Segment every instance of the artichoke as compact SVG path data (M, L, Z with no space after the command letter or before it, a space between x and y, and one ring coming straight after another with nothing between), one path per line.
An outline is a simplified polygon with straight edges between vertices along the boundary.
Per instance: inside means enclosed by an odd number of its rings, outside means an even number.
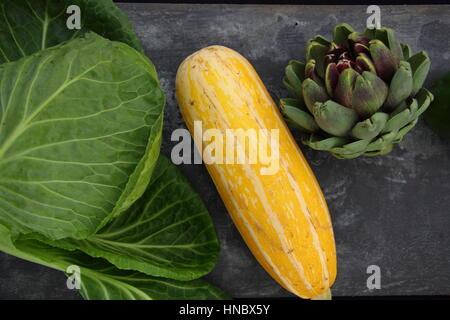
M306 63L292 60L286 68L283 82L294 98L280 99L280 107L288 122L296 125L302 133L302 142L314 149L330 151L336 158L354 158L361 155L370 156L388 154L392 149L394 143L399 143L405 135L417 123L419 115L425 111L433 99L433 95L422 86L430 68L430 59L424 50L412 56L409 45L400 44L395 38L393 30L388 28L374 29L366 29L364 33L356 32L348 23L335 26L332 42L321 36L317 36L307 42Z

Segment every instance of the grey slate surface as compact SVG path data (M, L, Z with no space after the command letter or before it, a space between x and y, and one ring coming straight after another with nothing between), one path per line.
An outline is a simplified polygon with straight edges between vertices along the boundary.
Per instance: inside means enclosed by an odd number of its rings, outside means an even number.
M347 160L338 160L325 153L301 147L318 178L328 202L334 226L338 257L338 275L332 294L340 296L379 295L437 295L450 294L450 144L436 136L421 120L414 130L388 156ZM169 141L172 130L184 126L174 95L174 83L177 67L186 56L203 47L215 44L228 46L240 52L250 60L275 99L289 95L281 83L284 68L290 59L303 59L306 40L319 33L330 38L332 29L337 23L348 22L358 29L364 29L366 6L281 6L121 4L121 8L130 16L144 45L146 53L156 65L167 99L163 151L168 156L174 143ZM268 276L249 252L231 221L205 168L200 165L185 165L181 167L205 202L215 222L222 248L217 267L206 278L235 297L293 297ZM415 51L426 49L432 60L432 67L427 84L450 68L450 6L382 6L382 25L394 28L402 42L409 43ZM53 299L78 299L78 293L65 289L65 277L60 273L0 253L0 298ZM382 275L380 290L368 290L366 286L366 268L374 264L380 266Z

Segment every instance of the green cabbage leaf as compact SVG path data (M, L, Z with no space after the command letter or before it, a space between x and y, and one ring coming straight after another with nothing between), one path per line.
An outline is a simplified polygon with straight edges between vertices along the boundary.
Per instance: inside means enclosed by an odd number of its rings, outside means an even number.
M219 251L219 245L214 226L207 210L198 194L194 191L184 175L168 159L161 155L158 160L148 188L144 194L133 206L95 234L83 240L67 239L53 241L34 235L29 236L70 251L77 249L95 257L104 258L119 268L129 270L136 270L149 275L169 278L177 280L190 280L198 278L210 272L216 263Z
M143 52L142 45L134 32L130 19L110 0L4 0L0 0L0 63L14 61L37 52L83 35L88 32L92 31L108 39L125 43L139 51ZM80 10L80 29L68 29L67 23L72 21L73 12L67 12L70 5L76 5Z
M189 281L180 281L163 278L153 277L135 271L119 270L103 259L93 258L79 251L68 251L53 247L36 240L22 239L18 235L13 235L9 229L0 224L0 250L20 258L52 268L66 273L72 265L79 268L80 292L85 299L96 300L163 300L206 299L210 300L221 299L228 299L227 295L217 288L200 279Z
M0 222L12 229L25 233L36 231L51 239L68 238L83 239L97 231L112 218L129 208L146 189L160 150L162 122L165 99L150 61L129 46L119 42L113 42L92 33L58 46L47 49L13 62L0 65Z
M154 65L142 54L143 49L127 16L109 0L0 0L0 251L65 272L69 266L78 266L81 272L81 295L87 299L221 299L228 298L223 292L199 278L211 271L217 261L219 244L212 221L201 199L178 169L160 153L165 100ZM69 30L66 23L70 15L67 8L76 4L81 10L81 29Z

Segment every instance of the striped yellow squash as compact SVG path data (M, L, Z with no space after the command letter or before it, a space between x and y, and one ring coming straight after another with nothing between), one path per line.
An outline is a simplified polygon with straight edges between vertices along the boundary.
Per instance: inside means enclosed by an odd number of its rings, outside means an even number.
M190 132L194 135L194 121L201 121L203 131L210 129L218 129L223 132L227 129L268 129L279 129L279 169L276 174L261 174L262 164L226 164L215 163L207 164L207 168L228 211L246 243L258 261L271 276L287 290L303 298L321 298L329 296L329 289L335 280L336 272L336 259L334 237L328 209L319 184L282 118L276 106L258 75L250 63L238 53L228 48L220 46L210 46L190 55L179 67L176 80L177 98L183 117ZM202 139L195 137L197 146L202 143ZM204 148L211 142L203 142Z

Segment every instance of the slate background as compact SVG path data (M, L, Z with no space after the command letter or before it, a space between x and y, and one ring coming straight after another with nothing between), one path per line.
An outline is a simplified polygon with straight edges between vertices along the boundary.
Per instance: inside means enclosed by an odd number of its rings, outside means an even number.
M338 277L333 288L334 296L401 295L449 295L450 288L450 144L435 135L421 120L417 126L391 154L381 157L338 160L325 153L301 147L318 178L328 202L334 226L338 257ZM240 52L250 60L275 99L288 96L281 83L284 68L290 59L303 59L306 41L317 33L329 37L335 24L346 21L358 29L364 29L367 6L216 5L148 4L118 4L132 20L148 55L157 67L162 85L167 95L167 102L162 153L169 155L174 143L170 142L171 131L184 126L174 95L174 83L177 67L186 56L203 47L215 44L228 46ZM249 252L231 221L205 168L200 165L180 166L205 202L214 220L222 248L217 266L206 278L236 298L261 297L293 297L268 276ZM415 52L426 48L433 62L427 85L450 68L450 5L437 6L382 6L382 25L394 28L402 42L409 43ZM61 273L0 253L0 299L81 299L78 294L65 288L65 276ZM380 290L368 290L366 286L366 268L373 264L380 266L382 274Z

